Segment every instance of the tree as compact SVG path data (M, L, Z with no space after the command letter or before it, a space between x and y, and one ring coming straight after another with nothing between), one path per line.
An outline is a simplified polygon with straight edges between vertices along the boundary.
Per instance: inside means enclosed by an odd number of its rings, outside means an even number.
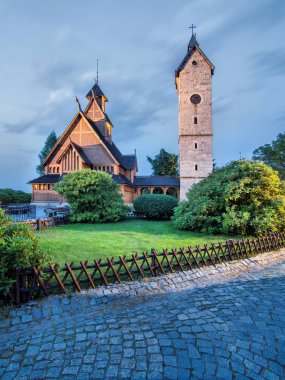
M1 190L0 191L0 205L1 203L4 204L10 203L12 202L12 198L11 197L8 193Z
M54 131L52 131L45 141L45 144L39 155L40 163L37 167L36 170L38 174L44 174L45 171L44 170L43 162L46 157L50 152L58 140L58 139Z
M14 190L10 188L6 188L4 189L0 189L0 192L3 192L9 195L10 199L9 203L30 203L31 201L31 195L30 193L26 193L20 190Z
M285 226L285 186L277 174L272 168L261 162L241 160L239 161L234 161L222 168L217 169L209 176L197 184L193 185L187 194L187 200L181 203L175 210L174 218L175 224L178 228L206 233L222 233L232 235L257 235L269 232L273 232L282 231Z
M279 133L276 140L273 140L271 144L266 144L254 150L253 155L253 160L259 160L264 162L270 166L274 169L278 171L281 179L285 180L285 133Z
M170 175L178 175L178 155L174 154L168 152L163 149L161 149L158 155L156 155L154 159L148 156L147 157L148 162L150 162L153 171L152 175L159 175L163 176Z
M123 198L119 185L112 179L112 176L105 172L92 170L83 169L64 176L63 180L55 185L54 189L65 198L71 209L71 220L77 222L93 222L97 223L116 222L126 217L129 209L128 207L124 205Z

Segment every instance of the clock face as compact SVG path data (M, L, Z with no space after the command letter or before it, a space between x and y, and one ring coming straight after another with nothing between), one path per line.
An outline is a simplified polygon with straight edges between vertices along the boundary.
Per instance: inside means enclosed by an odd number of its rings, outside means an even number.
M196 94L194 94L190 97L190 101L194 104L199 104L201 102L201 98L200 95Z

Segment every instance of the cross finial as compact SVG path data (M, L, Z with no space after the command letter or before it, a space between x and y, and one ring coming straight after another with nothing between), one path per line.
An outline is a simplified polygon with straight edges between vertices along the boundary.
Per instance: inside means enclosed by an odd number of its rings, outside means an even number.
M196 25L195 27L192 22L192 26L189 27L189 29L192 29L192 36L194 33L194 29L196 29Z

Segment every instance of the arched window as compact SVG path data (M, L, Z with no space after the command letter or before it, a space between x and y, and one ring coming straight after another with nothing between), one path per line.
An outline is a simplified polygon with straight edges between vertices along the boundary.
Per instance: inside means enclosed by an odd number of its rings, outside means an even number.
M197 117L194 117L194 124L198 124L198 120Z
M69 172L70 168L70 151L68 151L67 156L67 169Z
M199 165L195 164L195 171L198 171L198 166Z
M57 173L59 173L59 167L57 167Z
M159 187L155 187L157 188L154 188L153 193L154 194L163 194L163 189Z
M166 194L172 196L176 198L177 196L177 192L175 188L171 187L167 189Z
M79 170L79 156L77 156L77 170Z
M141 190L141 194L150 194L150 189L148 188L142 188Z
M198 144L196 142L194 146L195 146L195 150L196 149L198 148Z

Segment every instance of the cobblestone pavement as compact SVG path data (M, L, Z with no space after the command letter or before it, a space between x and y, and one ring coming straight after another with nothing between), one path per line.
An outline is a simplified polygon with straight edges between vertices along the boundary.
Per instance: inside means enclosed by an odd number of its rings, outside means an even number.
M283 379L285 374L285 252L263 254L251 260L187 273L180 273L161 277L154 281L120 285L112 288L107 293L101 290L71 297L51 297L43 301L32 304L11 313L11 317L0 323L0 379L45 379L49 378L106 379L122 378L141 379ZM128 297L116 296L121 289L129 290ZM139 291L134 293L135 286Z

